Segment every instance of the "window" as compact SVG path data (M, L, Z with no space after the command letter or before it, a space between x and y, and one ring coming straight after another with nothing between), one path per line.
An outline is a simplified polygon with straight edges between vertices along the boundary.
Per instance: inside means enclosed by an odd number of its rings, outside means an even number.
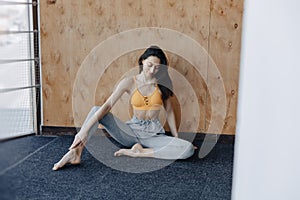
M39 81L39 62L37 50L38 44L37 40L38 34L37 27L34 23L34 14L37 10L37 5L36 1L30 0L18 0L4 1L0 0L0 140L33 133L37 133L37 115L39 108L37 107L39 100L39 85L37 81Z

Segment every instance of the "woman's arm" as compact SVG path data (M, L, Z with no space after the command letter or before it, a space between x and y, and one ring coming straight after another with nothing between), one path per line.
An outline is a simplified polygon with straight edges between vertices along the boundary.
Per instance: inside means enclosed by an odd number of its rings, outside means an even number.
M103 118L111 109L124 93L130 91L130 87L132 84L132 78L126 78L122 80L121 80L111 95L100 108L94 115L87 123L83 128L84 131L88 131L93 125L94 124Z
M81 143L86 141L88 134L88 133L92 126L106 115L125 92L129 92L132 85L132 78L126 78L122 80L119 83L116 88L111 95L100 108L87 122L76 135L74 140L72 144L69 149L75 148Z
M169 125L170 129L171 132L174 137L178 137L178 134L176 126L175 117L171 103L170 99L168 99L164 101L164 105L166 112L167 121Z

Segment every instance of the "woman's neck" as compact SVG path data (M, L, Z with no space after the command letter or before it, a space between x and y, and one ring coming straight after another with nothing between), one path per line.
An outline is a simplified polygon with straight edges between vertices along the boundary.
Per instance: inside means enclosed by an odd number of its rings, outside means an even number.
M156 82L156 78L152 76L147 75L149 76L147 76L142 70L141 74L141 78L142 80L145 84L152 83Z

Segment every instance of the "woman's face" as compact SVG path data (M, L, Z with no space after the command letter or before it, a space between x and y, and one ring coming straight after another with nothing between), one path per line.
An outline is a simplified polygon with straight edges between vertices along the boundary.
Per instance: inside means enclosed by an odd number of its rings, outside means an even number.
M149 56L148 58L142 61L143 67L143 72L146 76L150 76L152 77L158 72L160 65L160 59L158 57L154 56Z

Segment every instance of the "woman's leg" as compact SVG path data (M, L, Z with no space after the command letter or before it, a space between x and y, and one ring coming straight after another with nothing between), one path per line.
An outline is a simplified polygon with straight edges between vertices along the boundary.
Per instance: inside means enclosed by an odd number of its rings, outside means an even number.
M128 147L133 145L138 141L136 137L134 137L134 132L123 122L119 119L115 117L110 113L106 115L99 121L113 138L123 145ZM53 170L56 170L62 167L67 164L79 164L81 159L81 155L84 148L85 144L81 144L81 145L74 149L69 150L62 158L62 159L53 166ZM94 106L89 113L83 125L84 126L87 122L95 113L100 107L98 106ZM95 123L89 131L89 135L94 132L95 132L99 125L99 123Z
M59 162L55 163L52 169L55 170L56 170L62 167L67 164L80 164L82 151L83 151L84 147L85 144L80 144L79 146L75 148L70 150L63 156ZM88 114L82 126L84 126L87 122L94 114L100 107L94 106ZM95 123L89 131L89 135L97 129L98 125L98 123Z
M161 136L156 136L149 138L140 139L140 140L143 145L143 146L142 145L138 143L134 145L131 149L120 149L119 151L115 152L115 156L120 156L125 155L123 156L138 157L148 157L155 158L172 160L181 159L185 159L193 155L194 153L194 146L189 142L185 140L173 137L163 135ZM144 146L147 148L142 147Z
M153 151L153 156L154 158L165 159L173 160L180 159L185 159L193 155L194 153L194 148L193 144L188 141L178 138L168 136L164 135L158 135L160 136L156 136L149 138L141 139L141 144L146 147L147 147Z
M121 149L114 153L115 156L120 156L125 155L123 156L138 157L154 157L154 150L151 148L143 148L141 144L137 143L134 145L133 145L131 149Z
M139 142L139 140L136 136L136 135L130 127L125 123L116 117L111 113L108 113L99 121L102 126L104 127L111 137L124 146L128 147L132 147L135 144Z
M52 169L55 170L57 170L67 164L74 164L72 165L80 164L81 160L81 156L84 146L82 143L80 146L74 149L69 150L61 159L59 162L55 163Z

